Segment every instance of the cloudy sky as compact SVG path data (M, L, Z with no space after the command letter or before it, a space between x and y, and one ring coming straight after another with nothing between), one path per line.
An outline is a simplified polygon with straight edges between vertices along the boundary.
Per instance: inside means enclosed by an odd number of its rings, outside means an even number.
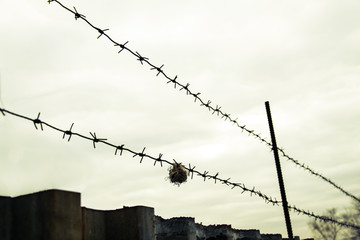
M63 0L63 5L75 8L97 27L110 30L105 32L115 40L140 53L157 66L164 64L163 70L170 77L178 76L177 80L183 84L190 83L190 89L205 101L209 100L243 124L270 140L264 102L270 101L278 144L292 157L316 170L356 196L360 195L359 155L360 129L358 122L360 118L360 51L359 2L326 0L310 1L189 1L123 1L105 0L99 1ZM127 50L118 54L119 49L93 29L54 2L49 5L46 1L2 0L0 4L0 41L1 107L34 118L41 112L41 119L65 130L74 122L73 131L90 137L89 132L96 132L97 136L139 152L146 146L146 153L155 157L162 153L164 159L190 164L200 171L206 170L221 177L253 187L267 195L280 199L273 156L268 147L229 122L214 115L185 93L176 89L147 65L142 65ZM98 209L115 209L123 206L142 205L154 207L156 214L163 217L190 216L205 224L229 224L238 229L260 229L262 233L280 233L287 236L281 207L268 204L258 197L197 177L178 187L166 181L168 166L161 167L146 159L141 163L129 153L114 157L114 150L100 143L95 150L90 142L74 136L69 143L62 139L62 134L45 127L44 131L37 131L31 122L8 115L0 118L0 195L13 196L54 188L82 192L82 206ZM321 214L328 208L336 207L342 209L350 205L351 199L323 181L282 158L281 160L289 204ZM307 225L308 217L291 213L294 235L311 237Z

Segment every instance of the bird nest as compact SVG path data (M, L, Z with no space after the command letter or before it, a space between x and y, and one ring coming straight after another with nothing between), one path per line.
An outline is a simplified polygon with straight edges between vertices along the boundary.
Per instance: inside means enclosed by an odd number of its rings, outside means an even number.
M170 182L176 185L181 186L179 185L187 181L187 174L188 176L187 170L183 167L181 163L179 163L175 162L169 169L169 178Z

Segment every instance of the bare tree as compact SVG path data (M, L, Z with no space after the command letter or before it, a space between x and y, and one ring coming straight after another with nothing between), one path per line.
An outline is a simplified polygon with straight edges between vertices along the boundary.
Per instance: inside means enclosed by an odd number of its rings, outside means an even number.
M353 200L352 205L349 209L347 209L346 213L342 215L342 220L350 223L354 225L360 226L360 202L356 201L354 201ZM360 240L360 229L346 229L348 230L344 231L344 239L351 240Z
M330 222L324 222L313 220L308 223L310 228L313 233L316 240L360 240L360 229L342 227L337 225ZM338 214L336 207L331 209L326 210L324 216L330 217L336 220L346 222L353 225L360 226L360 202L353 200L351 207L347 208L344 213Z
M330 222L322 222L314 220L308 223L308 224L310 228L313 233L316 240L337 240L342 239L340 235L343 230L343 227L337 225ZM337 210L334 208L326 210L324 216L330 217L338 221L341 217L337 215Z

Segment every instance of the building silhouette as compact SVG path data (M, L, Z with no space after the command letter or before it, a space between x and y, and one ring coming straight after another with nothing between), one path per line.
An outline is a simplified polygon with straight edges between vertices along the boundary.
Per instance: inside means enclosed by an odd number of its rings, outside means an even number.
M204 226L195 222L195 219L190 217L178 217L167 219L154 215L154 208L144 206L124 207L120 209L112 210L97 210L84 207L81 207L81 193L53 189L14 197L0 196L0 240L271 240L280 240L285 239L279 234L261 234L259 230L242 230L234 229L229 225L216 225Z

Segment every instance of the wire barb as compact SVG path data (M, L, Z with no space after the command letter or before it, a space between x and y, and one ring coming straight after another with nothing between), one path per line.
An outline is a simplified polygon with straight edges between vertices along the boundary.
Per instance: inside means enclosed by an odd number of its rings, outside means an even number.
M214 109L212 114L214 114L216 111L218 117L220 112L221 106L220 108L217 104L215 109Z
M218 174L219 176L219 171L218 173L215 173L217 174L213 176L214 181L215 179L215 185L216 183Z
M140 61L140 62L143 66L143 62L145 61L148 61L149 59L149 58L141 56L138 52L136 52L136 56L139 58L136 60Z
M192 94L194 97L194 102L196 102L196 100L200 99L199 96L201 93L196 93L198 94Z
M210 110L211 110L211 105L210 107L211 102L209 99L208 102L206 104L202 103L201 106L204 106Z
M193 175L195 167L196 166L192 167L191 166L189 163L189 168L187 169L189 173L189 177L191 173L191 179L193 179Z
M168 80L167 84L171 82L174 84L174 88L176 89L177 83L176 78L177 80L177 76L176 75L174 79L169 79L169 82Z
M99 28L96 28L100 34L97 38L98 40L102 35L106 34L104 32L109 30L110 29L105 29L103 30Z
M141 153L137 153L132 157L140 156L141 157L140 162L141 163L142 163L143 159L146 155L144 152L146 148L144 147Z
M120 145L122 146L117 146L115 150L115 155L116 155L118 150L120 150L120 155L121 157L124 149L124 144Z
M33 120L34 125L36 129L38 129L36 125L37 124L39 124L41 128L42 131L43 129L42 121L38 118L40 117L40 112L39 112L36 119Z
M163 65L165 64L161 65L161 67L152 67L151 70L157 70L158 72L156 76L157 76L161 73L163 73L162 67L165 66Z
M70 129L65 131L64 130L63 139L65 138L65 135L69 135L68 142L69 142L73 133L71 132L73 131L71 131L74 124L75 123L72 123Z
M90 135L94 138L92 139L93 143L93 147L96 148L95 143L97 143L101 141L106 141L107 139L102 138L98 138L96 137L96 133L95 132L93 133L90 132Z
M189 95L191 93L189 89L190 84L188 82L184 87L183 85L179 91L184 90L182 89L186 90L186 94Z
M78 12L76 8L74 7L73 7L75 11L75 20L77 20L79 18L87 18L85 16L79 13Z
M160 158L164 155L160 153L159 152L159 157L156 159L154 159L154 167L158 161L159 163L160 161L161 168L162 166L162 161L164 161Z
M124 44L120 44L116 43L115 46L119 46L121 48L118 53L120 53L127 47L125 45L130 41L126 41Z

